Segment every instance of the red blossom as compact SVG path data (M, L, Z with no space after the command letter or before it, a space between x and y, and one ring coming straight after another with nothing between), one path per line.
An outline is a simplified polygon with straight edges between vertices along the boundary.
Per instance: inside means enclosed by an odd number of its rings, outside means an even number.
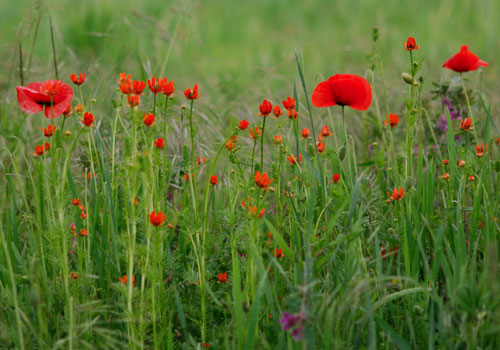
M272 105L268 100L264 99L262 103L259 106L260 113L257 115L261 116L266 117L272 112Z
M71 87L62 81L56 80L49 80L42 83L40 82L34 82L25 87L20 85L16 88L18 101L20 107L25 113L32 114L38 113L43 111L45 116L48 118L56 118L65 112L70 105L73 97L73 91Z
M72 74L71 73L70 78L74 84L78 86L83 84L85 82L86 76L86 72L85 74L79 73L79 75Z
M154 146L159 149L163 149L164 147L164 139L162 137L158 137L154 142Z
M197 99L202 95L198 93L198 84L195 84L192 91L190 88L187 88L184 92L186 99L191 100L195 100Z
M160 211L159 210L157 214L155 211L152 211L149 216L149 220L151 224L155 226L159 226L163 224L164 223L166 219L166 215L165 215Z
M370 107L372 100L372 96L371 87L367 80L360 76L349 74L338 74L331 77L326 81L319 83L312 94L312 102L315 107L328 107L336 105L344 106L348 106L356 110L366 110Z
M414 38L410 36L404 44L405 50L410 51L414 50L418 50L420 46L421 45L416 44L416 42Z
M446 61L442 66L459 73L471 71L476 70L480 67L488 67L488 63L479 59L479 57L470 51L468 50L468 46L464 44L461 48L459 52Z

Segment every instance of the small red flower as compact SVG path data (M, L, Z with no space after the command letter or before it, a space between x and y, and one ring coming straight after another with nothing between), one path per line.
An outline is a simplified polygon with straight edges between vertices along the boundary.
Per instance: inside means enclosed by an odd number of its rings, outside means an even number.
M459 73L471 71L478 69L480 67L488 67L488 63L479 59L479 57L467 49L469 47L465 45L461 47L459 52L445 62L442 66Z
M337 184L340 180L340 175L338 173L334 173L332 180L333 180L333 183Z
M445 180L449 180L450 177L448 173L444 173L442 176L442 179Z
M445 166L449 164L449 160L448 159L444 159L443 161L443 165L445 165Z
M143 115L143 122L146 126L150 126L154 125L155 120L155 116L153 114L149 113Z
M88 231L83 228L82 228L80 232L80 236L85 237L83 236L88 236Z
M242 130L244 130L248 128L249 124L250 123L246 120L241 120L238 125L238 127Z
M45 137L50 137L54 134L56 130L56 126L50 125L49 124L47 128L40 128L40 129L44 134Z
M135 196L133 202L134 206L138 206L139 205L139 201Z
M92 127L95 120L94 115L91 113L85 112L85 113L81 121L82 123L88 127Z
M147 81L148 85L149 88L152 93L156 95L160 92L162 91L162 86L161 81L163 80L152 77L151 79Z
M287 115L289 119L297 119L299 116L295 109L291 109L293 110L287 110Z
M266 117L272 112L272 105L268 100L264 99L262 103L259 106L260 113L257 115L261 116Z
M140 96L138 95L127 95L127 99L129 107L132 108L133 108L139 105L140 103Z
M128 283L128 277L125 273L125 275L122 276L124 277L120 277L119 280L123 285L127 285ZM135 276L133 276L132 279L132 285L135 286L136 286Z
M485 154L487 153L488 148L488 144L484 145L484 144L479 145L481 146L477 145L476 146L476 154L478 158L480 158Z
M274 119L280 118L279 117L283 114L281 110L280 106L276 105L273 109Z
M37 145L35 148L35 150L33 154L33 155L38 156L42 156L44 153L44 146L42 145Z
M72 112L72 108L71 104L69 104L65 111L64 110L63 114L65 117L70 117Z
M72 74L71 73L70 78L74 84L78 86L83 84L85 82L86 76L86 72L85 74L79 73L79 75Z
M321 132L321 136L326 137L328 137L334 134L329 130L328 125L327 127L326 125L322 127Z
M210 179L210 184L212 185L216 185L218 184L218 180L217 175L212 175Z
M282 143L283 141L283 139L281 135L276 135L275 134L273 143L276 145L278 145Z
M458 160L457 163L458 167L464 167L465 165L465 161L463 160Z
M277 259L283 258L284 256L284 255L281 248L276 248L274 254Z
M77 274L74 272L72 272L70 277L73 279L75 279L75 280L79 278Z
M389 195L391 201L397 200L398 201L399 201L403 198L404 194L404 190L401 188L398 190L396 187L391 195L390 193L386 193Z
M264 214L266 210L264 207L263 209L261 209L257 217L260 219Z
M254 128L256 129L250 129L250 131L249 133L251 138L255 140L256 138L260 138L262 134L262 130L261 130L257 127Z
M217 275L218 281L218 283L227 283L228 279L227 274L227 272L223 272L225 273L220 273Z
M142 95L144 89L146 85L147 84L143 81L139 81L135 80L133 81L132 90L133 94L138 95Z
M254 180L255 180L256 185L261 188L266 189L273 181L272 179L270 180L267 173L264 173L261 175L260 171L256 171Z
M48 118L56 118L62 114L71 105L71 101L73 97L73 91L71 87L63 82L58 80L49 80L42 83L38 82L34 82L25 87L20 85L16 88L18 101L20 107L25 113L34 114L43 111L45 116Z
M121 83L120 87L119 87L122 93L128 95L133 94L133 88L132 81L126 81L122 83Z
M154 142L154 146L159 149L163 149L164 147L164 139L162 137L158 137Z
M74 111L77 115L78 114L83 112L83 106L80 104L79 103L76 107L75 105Z
M290 110L295 109L296 103L295 99L290 97L287 97L286 99L282 101L282 103L285 109Z
M234 151L236 148L236 144L230 140L229 139L226 143L225 148L230 151Z
M161 86L162 84L162 91L161 89L162 94L168 97L172 95L174 93L175 89L175 83L172 79L169 83L168 81L165 77L162 81Z
M305 128L303 130L302 128L301 134L303 138L308 138L310 137L310 133L309 129Z
M474 182L475 181L475 177L472 175L471 174L468 178L469 183L470 182Z
M80 219L81 218L82 219L86 219L87 217L87 213L85 211L81 211Z
M471 124L471 119L469 118L464 119L466 120L461 121L460 128L464 130L465 131L472 130L473 128Z
M415 40L413 37L409 37L405 43L404 44L405 50L410 51L414 50L418 50L420 46L421 45L417 45Z
M385 125L391 125L389 126L394 127L399 123L399 119L400 119L397 114L389 114L384 122Z
M152 211L149 216L150 223L155 226L159 226L163 224L164 223L166 219L166 215L165 215L160 211L159 210L157 214L155 211Z
M72 201L72 205L75 206L79 206L81 202L82 201L78 198L79 199L73 198Z
M119 76L118 82L119 84L123 84L131 81L131 74L127 74L123 72L124 73L120 73Z
M312 94L312 102L315 107L328 107L336 105L344 106L348 106L356 110L366 110L370 107L372 100L372 96L371 87L367 80L359 76L350 74L338 74L331 77L326 81L319 83Z
M323 153L325 150L325 143L319 142L318 141L317 148L317 149L319 153Z
M288 155L288 160L291 165L296 165L297 163L297 157L294 155L290 155L289 157ZM302 162L302 154L299 154L298 161L299 164L303 163Z
M202 95L198 93L198 84L195 84L192 91L190 88L187 88L184 92L186 99L191 100L195 100L197 99Z

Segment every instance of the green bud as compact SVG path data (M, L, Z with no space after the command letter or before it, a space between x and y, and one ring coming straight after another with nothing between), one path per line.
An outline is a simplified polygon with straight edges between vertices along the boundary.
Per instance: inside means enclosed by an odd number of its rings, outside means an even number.
M344 145L339 149L338 154L340 161L343 161L346 155L346 149Z
M413 79L411 75L407 73L402 73L402 79L408 84L413 84Z

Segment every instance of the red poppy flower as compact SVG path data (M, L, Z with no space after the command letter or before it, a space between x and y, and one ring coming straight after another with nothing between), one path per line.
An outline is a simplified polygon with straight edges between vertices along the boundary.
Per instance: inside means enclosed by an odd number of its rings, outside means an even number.
M336 172L333 176L332 181L333 179L333 183L335 183L335 184L339 182L340 180L340 175L337 173Z
M45 137L51 137L54 133L56 130L56 126L50 125L49 124L47 128L40 128L40 129L44 134Z
M446 61L442 66L459 73L471 71L478 69L480 67L488 67L488 63L479 59L479 57L467 49L469 47L465 45L461 47L459 52Z
M175 90L175 82L173 81L168 82L167 78L164 78L162 81L161 86L162 84L162 88L161 92L168 97L172 95Z
M281 135L277 135L273 137L275 138L274 139L273 143L276 145L278 145L282 143L283 141L283 139Z
M158 137L154 142L154 146L159 149L163 149L164 147L164 139L162 137Z
M139 95L135 95L131 96L132 95L127 95L127 99L129 107L132 108L137 107L140 103L140 97Z
M190 88L187 88L184 92L186 99L191 100L195 100L197 99L202 95L198 93L198 84L195 84L192 91Z
M328 125L327 127L326 125L322 127L321 132L321 136L326 137L328 137L334 134L329 130Z
M241 120L238 125L238 127L242 130L244 130L248 128L249 124L250 123L246 120Z
M295 109L296 103L295 99L290 97L287 97L286 99L282 101L282 103L285 109L290 110Z
M308 138L310 137L310 133L309 129L305 128L303 130L302 128L301 134L303 138Z
M274 119L276 119L282 115L283 114L281 110L280 106L276 105L273 109Z
M405 50L410 51L414 50L418 50L420 46L421 45L417 45L415 40L413 37L409 37L405 43L404 44Z
M154 226L158 226L162 225L165 221L166 219L166 215L165 215L160 211L159 210L157 214L155 211L152 211L149 216L150 223L154 225Z
M404 195L404 191L401 187L399 190L395 188L392 194L387 193L389 196L391 201L398 200L396 201L400 201L403 197Z
M70 78L74 84L79 86L80 85L84 83L86 78L86 72L85 74L79 73L79 75L72 74L71 73Z
M124 285L127 285L128 283L128 278L126 274L124 275L122 275L124 276L119 278L120 282ZM135 276L133 276L132 279L132 285L135 286L136 286Z
M227 283L228 279L227 274L227 272L223 272L225 273L219 273L217 277L218 278L218 282L221 283Z
M391 125L389 126L394 127L399 123L399 119L401 119L396 115L398 114L390 114L386 117L386 121L384 121L385 126L386 125Z
M42 83L38 82L34 82L25 87L20 85L16 88L19 105L24 112L30 114L34 114L43 111L47 118L56 118L62 114L71 105L71 101L73 97L73 91L71 87L63 82L58 80L49 80Z
M154 125L155 120L155 116L153 114L149 113L143 115L143 122L146 126L150 126Z
M464 119L466 120L461 121L460 128L464 130L465 131L472 130L473 128L471 124L471 119L469 118Z
M268 100L264 99L262 103L259 106L260 113L257 115L261 116L266 117L272 112L272 105Z
M272 180L270 180L267 173L264 173L261 175L260 171L256 171L255 178L255 182L258 187L265 189L274 181Z
M218 184L218 180L217 175L212 175L210 179L210 184L212 185L216 185Z
M156 95L159 91L160 93L162 89L161 79L158 79L154 77L152 77L151 80L149 80L147 81L148 85L149 88L152 93Z
M85 113L81 121L82 123L88 127L91 127L93 124L95 120L95 119L92 113L85 112Z
M479 145L481 146L477 145L476 146L476 154L478 158L480 158L485 154L487 153L488 148L488 144L484 145L484 144Z
M338 74L331 77L326 81L319 83L312 94L312 102L315 107L327 107L337 105L344 106L348 106L356 110L366 110L370 107L372 100L372 96L371 87L367 80L359 76L350 74Z

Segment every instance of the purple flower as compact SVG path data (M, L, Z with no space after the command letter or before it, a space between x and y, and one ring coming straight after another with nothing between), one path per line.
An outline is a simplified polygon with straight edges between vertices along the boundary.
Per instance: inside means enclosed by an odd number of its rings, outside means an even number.
M447 119L444 114L441 114L439 120L438 124L436 127L443 133L447 131L448 127L448 123Z
M460 111L459 110L455 110L452 105L450 100L446 98L443 99L443 104L445 104L446 105L448 109L450 114L450 118L452 121L457 119L461 117Z
M283 330L286 331L292 329L295 325L296 327L291 333L295 340L300 340L303 335L303 322L306 318L305 312L301 311L295 314L291 314L287 312L283 312L283 316L280 320Z
M296 316L297 315L293 315L287 312L283 312L283 316L280 320L280 322L282 325L283 330L288 330L294 326L297 322L298 320Z

